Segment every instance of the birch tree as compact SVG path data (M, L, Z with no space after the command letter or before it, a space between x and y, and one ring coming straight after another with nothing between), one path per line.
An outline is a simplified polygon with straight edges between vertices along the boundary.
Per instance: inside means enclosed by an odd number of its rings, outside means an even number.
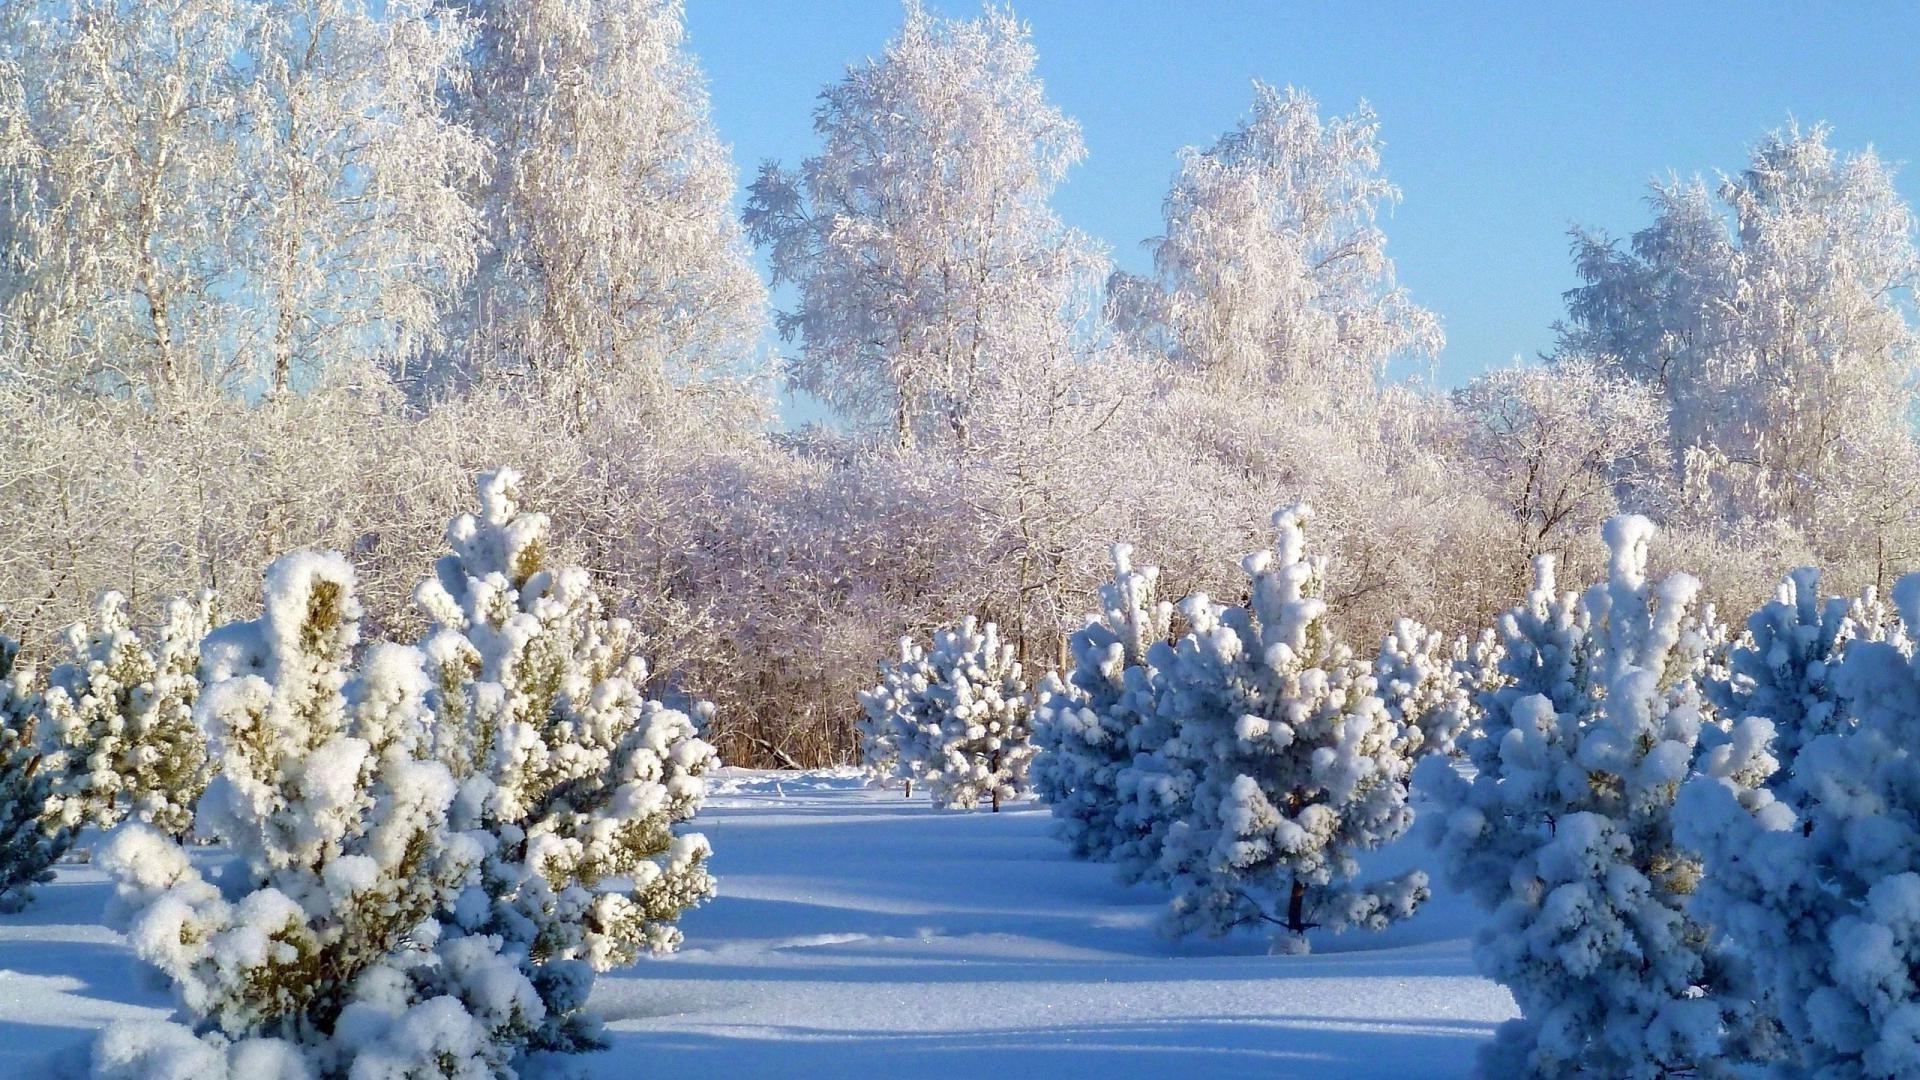
M243 77L235 64L251 11L237 0L169 0L153 4L124 4L108 0L5 0L0 3L0 85L12 81L12 92L0 93L0 191L7 201L9 258L0 264L0 302L19 337L11 363L49 371L65 384L99 392L165 396L185 383L222 382L237 374L231 346L222 336L234 313L229 296L234 258L228 221L239 205L238 133Z
M658 393L666 380L738 372L750 357L764 317L764 290L751 264L731 206L736 181L727 150L712 128L703 76L686 46L681 0L479 0L465 7L479 34L469 54L470 83L458 99L460 112L493 151L478 200L485 212L488 250L473 292L458 314L465 353L456 363L552 372L576 367L593 378Z
M245 288L237 341L253 356L252 370L278 394L329 365L367 360L401 371L419 349L435 344L452 291L474 270L478 218L463 195L464 180L477 169L483 148L472 134L447 116L438 97L443 84L462 75L458 63L468 35L461 21L441 15L430 0L285 0L258 8L241 47L248 60L238 165L247 182L241 192L238 266Z
M1363 103L1352 116L1323 119L1312 96L1256 82L1252 113L1208 148L1187 147L1164 205L1166 234L1152 242L1158 282L1119 279L1112 289L1135 333L1150 332L1181 367L1221 382L1309 389L1328 396L1370 391L1394 358L1432 356L1443 341L1437 320L1398 286L1378 218L1401 194L1380 172L1382 145L1377 118Z
M814 119L822 150L792 171L768 162L753 183L744 217L750 238L768 250L775 284L793 283L797 303L775 320L783 337L799 342L787 374L791 385L823 400L856 426L890 431L899 446L972 443L981 405L1026 368L1071 343L1074 299L1104 272L1104 257L1087 238L1061 224L1047 203L1052 191L1085 153L1077 125L1046 101L1027 27L1004 10L990 10L973 21L947 21L910 2L903 28L878 59L856 67L823 91Z
M1625 249L1605 234L1576 232L1573 254L1584 285L1567 294L1569 319L1561 326L1560 352L1590 356L1610 369L1655 387L1673 410L1673 452L1727 517L1781 518L1804 528L1872 495L1845 482L1857 445L1910 444L1911 389L1920 361L1920 332L1913 319L1911 290L1920 268L1912 213L1893 186L1892 171L1871 149L1845 156L1828 145L1828 128L1791 126L1768 135L1753 149L1745 170L1722 179L1714 193L1700 180L1656 186L1648 198L1654 221L1633 235Z

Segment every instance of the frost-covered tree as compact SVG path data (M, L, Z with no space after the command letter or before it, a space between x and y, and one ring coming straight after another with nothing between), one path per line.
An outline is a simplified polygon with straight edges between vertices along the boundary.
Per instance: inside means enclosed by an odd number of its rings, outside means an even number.
M590 379L657 396L670 380L732 371L750 354L763 321L764 290L750 263L731 204L736 182L727 150L713 131L703 77L686 46L681 0L474 0L463 11L477 26L468 82L459 97L459 111L492 152L480 198L489 245L471 300L456 318L467 325L456 364L505 366L548 374L573 367Z
M449 828L447 815L458 789L448 768L424 757L430 730L422 656L412 648L376 642L356 662L360 614L353 572L338 555L303 552L283 557L268 568L264 614L214 630L202 646L205 684L196 711L221 750L221 771L201 801L201 829L226 840L230 857L216 873L193 863L179 844L138 822L122 828L102 851L136 954L173 981L182 1023L109 1035L96 1048L96 1065L118 1063L124 1075L175 1075L191 1060L212 1076L244 1075L264 1061L278 1060L276 1075L504 1075L543 1017L542 1001L498 938L458 936L434 917L461 895L485 851L481 838Z
M458 470L420 466L435 456L379 367L398 367L438 329L439 306L474 254L474 218L452 178L474 162L478 144L445 116L439 94L464 33L436 4L322 0L258 3L242 0L3 0L0 7L0 352L0 408L16 419L0 437L0 479L20 528L0 558L0 596L11 598L29 649L42 651L106 588L122 589L135 607L214 586L238 606L255 601L260 567L284 551L311 543L354 552L380 618L392 617L459 497Z
M752 185L744 218L750 238L768 250L775 284L793 283L797 306L776 316L782 336L799 341L788 379L859 425L885 430L902 446L972 442L977 410L1051 352L1075 346L1071 316L1080 297L1096 288L1106 260L1088 239L1062 225L1047 203L1051 193L1084 152L1077 126L1045 100L1027 27L1006 10L991 9L973 21L945 21L910 1L904 26L878 59L856 67L823 91L814 121L822 149L793 172L768 162Z
M1373 666L1375 689L1413 754L1448 754L1475 719L1468 681L1477 671L1464 640L1450 643L1441 632L1429 630L1412 619L1399 619L1383 641Z
M99 598L93 619L67 629L67 658L50 671L45 695L46 735L53 748L46 765L56 779L49 810L65 828L111 828L131 816L179 838L192 831L195 806L211 775L206 740L192 714L199 692L200 642L210 628L211 594L203 593L196 601L176 600L166 606L164 622L144 636L131 625L124 596L110 591Z
M52 866L71 844L72 830L48 826L48 803L52 794L51 774L41 768L44 759L39 744L39 700L26 671L17 666L18 644L0 635L0 913L16 912L30 901L32 886L52 879Z
M1746 169L1721 181L1716 200L1701 181L1656 186L1648 197L1655 220L1632 237L1627 251L1602 234L1575 233L1575 262L1585 285L1570 292L1559 351L1586 357L1656 389L1672 408L1672 449L1711 491L1714 508L1729 519L1780 517L1803 527L1822 521L1823 543L1857 543L1859 538L1831 536L1832 517L1873 491L1843 482L1853 466L1850 443L1913 440L1907 422L1920 342L1908 295L1920 270L1912 213L1895 190L1890 169L1871 150L1844 156L1829 146L1826 127L1774 131L1752 150Z
M1855 640L1828 682L1853 726L1830 727L1796 746L1792 783L1805 797L1799 807L1716 769L1689 783L1681 797L1682 837L1705 853L1706 877L1697 904L1749 960L1768 1010L1784 1034L1786 1065L1793 1074L1829 1078L1873 1078L1912 1075L1920 1068L1920 995L1913 974L1920 945L1920 779L1910 748L1920 739L1920 667L1892 641ZM1908 625L1920 618L1920 576L1909 575L1896 584L1894 599ZM1784 587L1782 600L1754 618L1813 628ZM1803 572L1789 584L1817 588L1817 576ZM1755 718L1760 739L1774 733L1769 720ZM1773 693L1789 712L1800 704ZM1818 663L1789 661L1789 670Z
M1074 662L1064 681L1051 677L1043 687L1033 719L1034 739L1038 753L1031 769L1035 790L1059 820L1060 831L1078 858L1109 859L1136 832L1121 822L1122 796L1119 775L1148 738L1156 713L1150 650L1171 637L1172 604L1156 598L1157 566L1133 566L1131 545L1117 544L1110 549L1113 579L1099 588L1100 611L1068 639Z
M1322 593L1326 560L1305 553L1306 505L1294 505L1274 514L1277 545L1243 560L1250 598L1246 606L1221 605L1198 593L1178 605L1191 630L1174 645L1156 651L1158 707L1172 728L1166 744L1154 751L1161 767L1192 794L1184 815L1167 828L1160 862L1176 893L1165 922L1169 931L1221 934L1239 927L1270 925L1276 949L1305 952L1309 929L1377 928L1411 913L1428 894L1424 872L1361 885L1355 856L1401 835L1412 822L1407 783L1413 762L1402 730L1375 692L1368 666L1332 636Z
M576 1049L598 1045L593 1022L577 1016L594 973L629 964L643 953L669 952L679 943L678 916L714 893L705 837L676 830L699 809L716 755L698 733L712 707L689 702L692 715L648 695L650 676L638 627L607 612L586 570L554 562L547 516L520 508L517 471L503 469L478 478L480 513L461 515L447 529L451 550L415 596L434 626L422 646L432 687L428 700L436 715L434 754L462 785L451 824L491 837L478 884L454 907L452 920L470 934L498 936L527 961L549 1017L537 1040L549 1048Z
M1728 738L1708 711L1700 685L1715 634L1695 607L1699 582L1684 574L1649 582L1645 568L1654 526L1636 515L1608 521L1609 578L1580 596L1556 593L1551 555L1538 558L1533 591L1501 620L1504 683L1483 696L1482 730L1466 742L1469 772L1438 756L1421 763L1419 782L1436 809L1423 827L1445 857L1449 878L1492 913L1474 942L1477 966L1512 991L1524 1015L1503 1025L1481 1059L1487 1075L1648 1077L1725 1073L1744 1021L1717 938L1688 908L1701 877L1700 857L1675 838L1675 795L1692 770L1713 771L1748 790L1770 771L1763 732L1744 723Z
M1554 553L1565 568L1580 542L1588 542L1607 518L1622 510L1644 507L1671 475L1671 463L1659 450L1667 436L1665 405L1654 389L1583 359L1566 358L1545 366L1521 366L1489 372L1452 394L1465 428L1461 451L1487 477L1491 492L1512 520L1517 537L1511 562L1516 581L1523 584L1536 555Z
M940 807L972 809L987 800L996 813L1005 801L1026 794L1028 767L1034 751L1030 732L1032 705L1020 663L993 623L981 625L970 615L958 626L937 630L930 649L903 642L901 662L889 671L881 688L865 699L891 710L885 723L894 737L894 777L922 780L932 800Z
M1381 144L1376 117L1364 104L1351 116L1323 120L1309 95L1256 82L1252 113L1207 149L1187 148L1165 204L1165 235L1153 242L1157 283L1118 279L1112 288L1121 322L1152 340L1182 366L1219 382L1283 387L1327 399L1369 394L1394 358L1432 356L1442 340L1437 318L1414 304L1396 281L1377 217L1399 199L1399 190L1380 174Z
M428 1L300 0L261 4L222 0L173 0L156 4L11 0L0 6L0 53L15 64L24 91L14 102L28 149L0 167L0 190L14 201L20 281L0 284L39 362L99 391L160 395L205 382L233 389L286 389L328 367L361 361L400 364L435 337L451 288L472 270L477 233L459 181L478 164L479 143L446 115L439 96L466 37L461 21L439 17Z
M444 17L435 0L283 0L252 6L241 48L245 78L237 165L243 178L237 234L238 277L245 295L236 336L254 356L249 369L279 393L333 365L364 361L402 370L417 352L438 342L444 308L474 269L479 217L464 195L465 181L478 167L484 149L474 134L448 116L439 95L457 77L469 30L462 20Z
M8 0L0 5L0 84L13 76L17 93L0 93L0 130L8 131L14 150L0 154L0 197L7 201L5 255L0 261L0 302L31 348L31 359L73 383L102 391L163 395L184 384L235 377L234 341L222 339L235 313L225 291L234 261L231 231L242 181L236 160L243 78L233 63L247 26L249 6L233 0L181 0L152 4L97 0Z

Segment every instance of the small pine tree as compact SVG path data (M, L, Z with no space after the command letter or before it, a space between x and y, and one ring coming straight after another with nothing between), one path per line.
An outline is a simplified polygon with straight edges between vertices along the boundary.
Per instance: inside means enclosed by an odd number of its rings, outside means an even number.
M1479 967L1512 991L1524 1015L1502 1027L1481 1061L1486 1075L1654 1077L1725 1072L1730 1043L1748 1021L1730 990L1735 974L1715 937L1688 909L1702 874L1698 856L1675 839L1675 792L1695 768L1714 770L1747 789L1759 784L1770 764L1755 725L1721 731L1707 711L1700 686L1717 635L1693 608L1699 582L1683 574L1650 584L1644 570L1654 527L1642 517L1622 515L1606 524L1610 578L1578 598L1556 593L1550 556L1536 560L1534 588L1524 603L1502 618L1504 683L1483 696L1482 730L1466 742L1470 773L1439 756L1421 763L1419 782L1437 809L1426 826L1454 881L1493 914L1474 942Z
M1765 717L1773 727L1772 754L1780 766L1768 783L1777 793L1796 802L1805 797L1794 777L1799 750L1818 736L1849 726L1834 682L1846 649L1856 640L1885 641L1892 629L1875 592L1870 588L1852 602L1840 597L1820 598L1820 570L1804 566L1791 572L1781 583L1774 599L1749 617L1746 635L1730 652L1726 677L1707 683L1715 704L1729 717Z
M1028 766L1034 750L1030 737L1031 699L1012 645L1001 643L995 623L980 624L970 615L960 626L937 631L930 650L903 641L901 662L886 672L882 685L862 698L870 710L870 726L892 733L896 778L922 779L933 802L943 808L973 809L986 800L997 813L1005 801L1026 793Z
M1463 743L1480 734L1484 703L1490 695L1509 683L1503 670L1506 654L1503 637L1495 627L1485 627L1476 638L1461 637L1454 643L1453 662L1467 699L1467 725L1456 733L1448 749L1450 755L1458 757L1463 754Z
M928 688L928 743L936 750L926 774L930 795L938 805L971 810L984 800L998 813L1004 802L1028 793L1027 773L1033 752L1030 730L1032 701L1012 644L1001 642L995 623L979 624L970 616L959 627L938 632L926 661L936 677Z
M1158 567L1133 567L1131 546L1119 544L1110 549L1114 578L1098 590L1102 609L1069 639L1075 664L1063 682L1052 675L1045 681L1034 718L1034 740L1039 751L1032 768L1035 790L1060 821L1060 832L1078 858L1109 859L1124 845L1140 839L1139 831L1120 821L1122 772L1133 762L1144 726L1151 723L1155 710L1150 649L1171 637L1172 605L1155 597Z
M40 705L26 671L17 667L18 645L12 640L0 635L0 913L16 913L30 901L32 886L51 880L53 864L65 853L72 841L72 832L60 826L46 827L52 784L37 742Z
M136 1076L224 1062L229 1075L513 1077L529 1053L601 1047L600 1022L584 1008L595 972L677 944L677 914L712 892L704 838L674 831L699 805L713 757L690 717L642 694L648 676L631 623L605 616L583 570L549 567L545 517L518 512L511 471L481 478L482 514L459 517L448 530L454 551L416 594L435 624L422 649L378 641L361 647L352 571L338 555L298 553L269 569L263 617L221 628L205 638L198 715L222 749L222 769L202 800L201 829L226 839L232 856L218 874L204 875L167 836L137 823L122 828L103 853L138 954L173 979L187 1024L115 1028L96 1045L96 1066Z
M925 653L909 636L900 638L898 661L881 665L882 683L857 695L864 713L857 724L861 747L862 765L870 784L884 786L895 778L903 781L905 795L910 798L926 763L921 755L902 756L901 745L908 732L922 728L913 713L926 699Z
M1464 640L1450 645L1438 631L1430 631L1413 619L1401 618L1383 641L1373 669L1377 691L1395 722L1404 729L1412 751L1419 755L1452 752L1455 742L1472 722L1472 705L1467 686L1469 667L1463 662L1467 650Z
M166 607L166 620L148 640L130 625L124 596L110 591L99 599L92 623L77 623L66 631L67 660L50 671L45 699L51 743L48 767L55 777L55 794L48 808L62 826L111 828L130 815L181 838L192 830L195 803L208 783L210 768L205 737L192 718L198 691L199 644L210 626L211 593L204 593L194 603L178 599Z
M413 649L381 642L355 663L360 614L353 572L339 555L304 552L281 557L268 569L262 617L217 628L202 646L205 682L196 712L222 750L221 770L201 801L201 828L226 840L231 856L218 873L204 874L179 844L152 827L133 822L119 830L101 852L137 955L172 979L187 1028L238 1076L251 1061L285 1060L288 1075L476 1075L511 1075L514 1058L543 1017L540 999L496 938L460 936L434 916L460 896L484 850L479 839L447 827L457 786L446 766L422 758L430 731L422 657ZM152 1075L194 1049L172 1026L112 1032L96 1046L96 1065L131 1060Z
M462 785L452 824L488 837L481 875L449 916L467 934L496 936L521 958L545 1005L547 1022L533 1037L538 1048L571 1051L602 1046L596 1021L582 1009L593 975L678 946L680 913L714 894L705 837L678 831L705 799L705 775L718 764L713 748L698 736L712 706L698 704L692 716L646 695L650 675L639 631L628 619L609 617L585 569L554 564L547 517L518 507L518 473L504 469L478 478L480 512L456 518L447 531L452 550L414 595L433 625L422 647L432 685L427 701L437 716L435 753Z
M1779 599L1754 617L1756 640L1766 625L1796 630L1759 658L1776 657L1774 691L1755 695L1807 723L1806 730L1777 740L1793 754L1790 784L1759 791L1721 768L1688 783L1681 800L1682 838L1704 853L1706 877L1697 903L1751 963L1762 1001L1783 1034L1784 1073L1828 1078L1871 1078L1920 1075L1920 991L1913 978L1920 945L1920 773L1911 749L1920 743L1920 669L1901 637L1866 635L1840 647L1845 630L1826 636L1832 602L1816 616L1797 601L1817 588L1817 576L1798 570ZM1893 595L1906 627L1920 625L1920 574L1899 580ZM1774 733L1770 721L1755 717L1761 742ZM1820 674L1815 666L1838 651L1839 665ZM1885 623L1870 617L1861 629Z
M1304 551L1308 507L1298 504L1275 513L1278 547L1243 560L1251 595L1247 607L1221 605L1197 594L1179 608L1193 629L1177 645L1157 655L1159 708L1172 722L1172 735L1158 753L1159 767L1192 794L1182 816L1167 827L1160 865L1176 891L1165 926L1171 933L1224 933L1237 927L1264 924L1274 927L1275 949L1305 952L1309 929L1376 928L1411 913L1428 894L1425 875L1417 871L1389 881L1357 886L1356 854L1400 836L1413 820L1408 803L1409 740L1375 692L1369 668L1332 637L1320 593L1325 565Z

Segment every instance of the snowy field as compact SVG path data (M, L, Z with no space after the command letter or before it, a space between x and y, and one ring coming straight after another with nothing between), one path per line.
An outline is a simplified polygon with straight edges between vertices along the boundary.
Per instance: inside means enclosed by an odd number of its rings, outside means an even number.
M696 825L713 840L721 897L686 917L684 952L603 977L594 1001L614 1036L614 1050L588 1059L594 1076L757 1077L1099 1077L1466 1077L1475 1045L1515 1011L1506 991L1472 973L1467 940L1475 921L1470 905L1441 893L1421 915L1384 933L1324 938L1312 957L1268 957L1260 938L1169 943L1152 931L1161 895L1112 883L1107 866L1074 862L1050 833L1045 809L1022 803L999 815L936 811L923 800L863 788L853 773L779 773L723 770ZM24 913L0 918L0 1076L30 1076L48 1054L85 1041L108 1020L166 1013L165 992L150 988L119 936L97 924L109 888L98 871L69 865Z

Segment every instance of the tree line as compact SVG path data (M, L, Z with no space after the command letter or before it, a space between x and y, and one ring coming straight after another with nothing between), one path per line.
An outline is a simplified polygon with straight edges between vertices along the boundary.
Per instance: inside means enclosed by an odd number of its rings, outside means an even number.
M1628 237L1572 236L1573 288L1550 356L1443 391L1398 374L1438 354L1443 325L1396 281L1383 221L1400 192L1386 177L1380 120L1367 108L1330 116L1306 93L1256 83L1250 108L1214 142L1179 153L1149 274L1115 273L1106 246L1060 221L1050 196L1090 148L1045 92L1028 29L1008 10L946 20L910 3L894 40L821 91L813 156L757 170L735 214L736 182L677 3L666 0L0 2L0 394L10 423L0 457L11 535L0 555L0 598L29 658L55 655L61 632L112 588L136 611L208 589L215 622L258 611L261 567L289 548L324 545L351 560L370 629L404 636L423 626L410 590L475 473L512 461L530 500L555 512L554 547L606 578L670 683L717 704L711 737L730 760L810 764L855 757L861 692L897 639L976 616L1036 672L1061 665L1115 541L1153 552L1166 593L1239 595L1238 555L1262 547L1273 507L1311 501L1335 637L1361 643L1404 616L1451 637L1491 622L1546 553L1582 577L1607 565L1599 523L1624 510L1661 523L1663 556L1702 573L1703 596L1743 610L1766 596L1785 567L1819 562L1838 586L1887 585L1914 557L1914 220L1875 154L1835 150L1822 126L1765 134L1738 172L1651 187L1648 224ZM775 400L781 388L819 400L833 420L782 431ZM754 246L792 303L771 313Z

